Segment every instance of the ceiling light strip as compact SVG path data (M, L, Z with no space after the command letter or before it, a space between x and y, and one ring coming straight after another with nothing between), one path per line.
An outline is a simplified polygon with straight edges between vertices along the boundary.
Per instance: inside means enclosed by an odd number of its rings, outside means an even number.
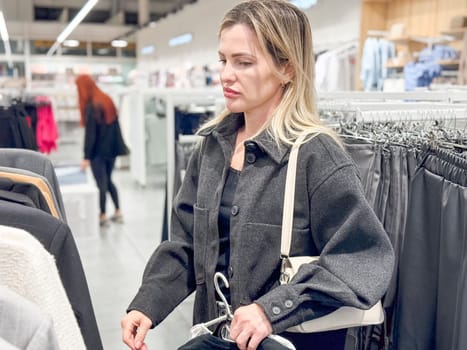
M9 37L7 29L6 24L3 13L3 11L0 11L0 31L1 37L4 42L9 40Z
M0 11L0 33L5 49L5 53L7 57L8 64L11 69L12 65L12 58L11 54L12 54L9 40L9 36L6 25L5 19L3 13L3 11Z
M47 53L47 57L53 55L60 45L81 22L96 4L97 4L98 0L89 0L81 9L73 19L58 36L55 42L52 46Z

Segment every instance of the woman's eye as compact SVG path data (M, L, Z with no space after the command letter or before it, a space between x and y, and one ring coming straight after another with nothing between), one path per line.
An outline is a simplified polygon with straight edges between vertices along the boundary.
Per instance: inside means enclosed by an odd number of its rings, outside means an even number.
M219 59L219 62L224 65L226 64L226 60L224 59Z
M252 63L248 61L242 61L238 62L239 65L243 67L247 67L251 65Z

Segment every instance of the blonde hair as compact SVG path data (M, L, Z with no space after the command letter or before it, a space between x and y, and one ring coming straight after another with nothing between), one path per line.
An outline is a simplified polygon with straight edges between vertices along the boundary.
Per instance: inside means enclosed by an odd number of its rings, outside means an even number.
M262 129L267 129L278 143L292 144L302 132L308 131L311 137L320 133L328 134L340 144L340 140L335 132L320 122L316 104L316 93L314 87L314 57L312 47L312 36L310 24L306 15L295 6L284 0L248 0L240 3L226 13L220 25L219 34L224 30L238 24L246 25L255 32L262 50L270 55L274 63L277 76L281 79L285 79L278 69L288 64L294 73L292 81L285 84L282 99L269 121ZM202 129L208 128L216 125L230 114L230 110L224 110L221 114L204 125Z

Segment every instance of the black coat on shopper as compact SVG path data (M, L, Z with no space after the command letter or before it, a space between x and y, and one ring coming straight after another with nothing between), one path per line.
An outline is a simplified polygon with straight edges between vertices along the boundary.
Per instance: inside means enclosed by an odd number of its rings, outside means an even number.
M245 142L245 160L235 194L230 225L230 264L228 268L232 309L254 302L262 306L273 328L274 333L279 333L306 320L318 317L343 305L367 309L376 303L384 294L391 278L394 264L394 253L387 235L365 198L355 165L351 159L335 141L324 135L316 136L301 146L298 158L293 230L290 256L307 255L320 255L319 261L302 266L289 284L279 286L281 229L285 183L290 148L278 146L266 130L251 140ZM232 114L210 130L203 132L204 139L193 153L179 192L174 200L170 234L171 239L159 245L146 267L140 289L129 308L139 310L148 316L156 327L186 296L195 291L194 323L205 322L218 316L213 278L219 256L219 239L218 222L220 201L238 131L244 124L243 114Z
M114 158L120 155L127 155L129 151L123 140L118 118L109 124L105 122L104 114L103 110L90 103L86 106L85 113L85 127L84 150L84 159L88 159L90 160L97 157L104 158Z

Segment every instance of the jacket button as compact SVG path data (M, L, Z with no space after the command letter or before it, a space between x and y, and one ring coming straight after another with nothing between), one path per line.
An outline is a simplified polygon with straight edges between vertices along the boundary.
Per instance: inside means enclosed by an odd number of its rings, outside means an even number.
M235 205L234 206L233 205L231 209L231 213L234 217L235 216L237 215L239 211L239 207Z
M234 273L233 268L234 267L230 266L228 268L228 275L230 279L232 278Z
M279 315L281 311L279 307L276 306L272 308L272 310L273 314L278 315Z
M257 149L258 148L255 142L251 141L247 141L245 144L245 149L249 152L255 152Z
M254 163L256 160L256 155L253 153L247 153L246 156L246 161L250 164Z
M293 302L290 300L286 300L284 304L285 304L286 308L291 308L293 306Z

